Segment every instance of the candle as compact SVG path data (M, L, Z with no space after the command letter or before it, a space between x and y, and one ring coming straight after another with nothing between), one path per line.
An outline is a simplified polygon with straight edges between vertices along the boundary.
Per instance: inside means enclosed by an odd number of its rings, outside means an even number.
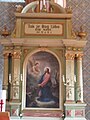
M11 82L11 74L9 74L9 79Z
M74 80L76 83L76 75L74 75Z
M9 81L11 84L11 74L9 74Z
M21 73L21 82L23 79L23 77Z
M63 81L65 84L65 78L63 74Z
M43 5L45 5L45 0L43 0Z

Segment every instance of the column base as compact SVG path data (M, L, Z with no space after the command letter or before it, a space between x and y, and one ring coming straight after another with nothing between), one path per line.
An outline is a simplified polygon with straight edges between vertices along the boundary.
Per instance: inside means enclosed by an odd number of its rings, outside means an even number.
M76 103L84 103L80 100L77 100Z
M8 108L7 108L10 113L10 116L17 116L15 117L19 116L21 103L20 102L18 103L10 102L7 103L8 105L7 104Z
M16 116L12 116L11 118L10 116L10 120L63 120L63 118L50 117L28 117L30 116L26 117L23 117L21 118L17 116L16 118Z
M66 103L64 104L65 108L65 119L63 120L86 120L85 115L85 108L86 104L84 103Z
M77 118L72 118L68 117L68 118L63 119L66 120L86 120L86 118L81 118L75 117Z
M74 103L76 102L73 100L66 100L65 104Z

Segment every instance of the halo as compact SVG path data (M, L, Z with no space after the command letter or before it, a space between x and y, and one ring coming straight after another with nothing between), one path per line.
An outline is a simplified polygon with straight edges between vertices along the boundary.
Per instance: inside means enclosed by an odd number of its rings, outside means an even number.
M46 67L45 66L44 71L48 68L50 73L51 71L50 67Z

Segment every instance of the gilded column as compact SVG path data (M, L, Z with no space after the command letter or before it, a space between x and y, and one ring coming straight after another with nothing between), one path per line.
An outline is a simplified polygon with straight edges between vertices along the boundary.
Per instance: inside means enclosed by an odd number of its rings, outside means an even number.
M76 101L79 102L83 102L83 82L82 69L82 60L83 54L76 54L77 60L77 76L76 89Z
M4 69L3 82L3 89L7 91L6 94L7 92L6 99L8 99L8 81L9 83L8 78L8 59L9 53L4 53Z
M64 84L66 87L66 102L74 102L75 100L74 95L75 97L74 83L75 83L74 74L74 62L75 54L70 53L66 53L66 82Z

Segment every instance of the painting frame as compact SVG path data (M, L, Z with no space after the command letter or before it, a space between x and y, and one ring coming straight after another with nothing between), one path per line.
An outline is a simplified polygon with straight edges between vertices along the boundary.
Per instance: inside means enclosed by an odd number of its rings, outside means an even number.
M24 66L23 74L24 72L23 76L24 78L22 90L23 90L22 99L22 110L38 110L36 109L40 110L44 110L48 109L49 110L56 110L54 111L58 110L62 110L62 99L60 99L61 97L61 89L63 88L60 87L61 85L61 80L60 82L61 76L61 64L60 60L57 55L56 55L50 51L39 51L41 50L38 51L38 50L34 52L29 54L25 60L24 64L23 68ZM26 95L25 97L26 91L25 92L26 86L26 81L25 83L26 79L27 72L26 74L27 69L26 71L27 67L25 66L27 66L27 62L29 58L30 57L35 54L38 54L38 52L42 52L46 52L46 54L49 54L53 56L53 58L54 56L56 60L57 60L60 71L59 71L59 97L58 95L59 99L59 104L57 108L51 107L53 108L49 108L35 107L26 107L26 101L27 103L26 99ZM24 98L24 99L23 100L23 98Z

